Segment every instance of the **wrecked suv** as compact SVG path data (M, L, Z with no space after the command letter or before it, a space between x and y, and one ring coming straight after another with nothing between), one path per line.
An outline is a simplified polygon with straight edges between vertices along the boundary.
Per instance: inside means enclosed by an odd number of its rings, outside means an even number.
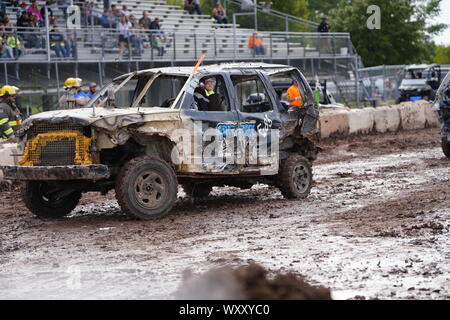
M314 142L317 132L318 113L313 94L306 80L299 70L290 66L262 64L224 64L197 68L179 67L144 70L120 76L100 90L84 108L50 111L34 115L25 121L17 134L19 141L19 166L2 166L5 179L24 181L22 197L29 210L37 216L54 218L68 215L77 205L83 192L100 192L104 195L114 188L119 205L125 213L133 217L147 220L162 217L170 211L177 199L178 185L182 185L187 195L194 197L207 197L214 187L227 186L250 188L258 182L278 187L286 198L306 198L312 186L312 161L316 159L318 149ZM291 107L282 98L284 90L280 90L280 84L285 83L287 88L294 79L298 81L303 102L301 107ZM207 79L214 79L214 89L208 99L215 102L210 110L200 110L197 95Z

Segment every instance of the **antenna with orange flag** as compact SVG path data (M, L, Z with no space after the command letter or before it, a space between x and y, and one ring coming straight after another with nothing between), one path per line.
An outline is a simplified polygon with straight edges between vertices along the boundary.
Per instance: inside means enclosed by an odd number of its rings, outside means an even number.
M174 108L178 103L185 91L190 82L193 78L197 72L198 68L199 68L203 61L206 56L205 55L201 55L191 74L185 83L183 87L178 95L172 104L172 108Z

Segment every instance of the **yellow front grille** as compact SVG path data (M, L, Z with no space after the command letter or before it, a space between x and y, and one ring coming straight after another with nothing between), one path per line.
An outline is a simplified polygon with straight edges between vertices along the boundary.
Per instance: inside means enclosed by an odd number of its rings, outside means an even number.
M47 166L70 165L88 165L93 163L89 150L91 139L83 135L81 131L60 131L41 133L37 135L27 142L24 153L19 162L20 165L25 166Z

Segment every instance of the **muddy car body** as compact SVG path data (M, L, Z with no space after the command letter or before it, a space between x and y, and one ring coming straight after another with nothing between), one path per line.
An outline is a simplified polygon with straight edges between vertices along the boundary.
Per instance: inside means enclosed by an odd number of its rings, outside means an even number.
M441 125L441 134L442 148L445 155L450 159L450 73L447 74L436 94L435 109L438 115Z
M83 192L98 191L104 194L114 188L120 206L127 214L144 219L158 218L169 212L177 198L178 183L182 185L188 195L195 197L207 196L214 186L226 185L247 188L259 182L278 186L286 197L303 198L309 194L312 182L311 162L316 158L318 150L313 141L317 133L318 112L311 89L299 70L290 66L259 64L227 64L201 67L194 73L191 67L151 69L123 75L99 91L85 108L53 111L37 114L26 120L18 132L20 156L19 165L1 167L7 179L24 180L23 199L30 210L38 216L55 217L67 215L75 208ZM273 88L272 83L295 78L299 83L304 102L303 107L292 109ZM216 83L214 93L209 99L220 100L214 110L199 110L196 94L198 88L203 88L204 80L213 78ZM239 142L234 139L243 135Z

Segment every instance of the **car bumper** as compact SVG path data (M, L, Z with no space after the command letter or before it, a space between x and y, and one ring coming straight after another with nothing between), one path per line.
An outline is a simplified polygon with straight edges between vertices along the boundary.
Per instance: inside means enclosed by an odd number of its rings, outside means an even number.
M104 165L74 165L72 166L0 166L0 170L2 170L4 175L4 179L9 180L86 180L93 180L95 181L103 179L107 179L111 176L108 167Z

